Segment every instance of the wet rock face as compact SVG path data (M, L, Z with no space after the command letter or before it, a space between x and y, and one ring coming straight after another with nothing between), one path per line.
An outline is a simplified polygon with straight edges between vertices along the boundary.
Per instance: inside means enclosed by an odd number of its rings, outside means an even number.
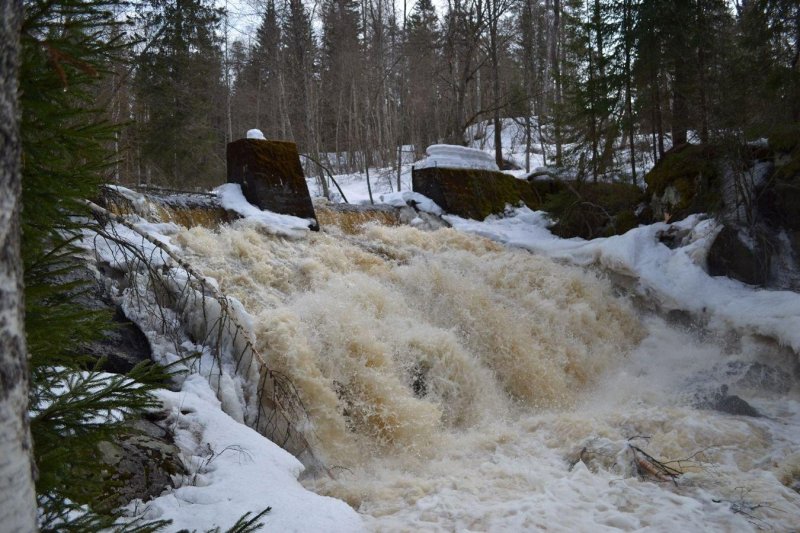
M86 345L85 350L88 354L99 359L104 357L106 361L103 370L115 373L124 374L128 372L141 362L151 360L152 352L148 339L138 326L126 317L120 307L116 306L113 318L113 327L108 330L102 339Z
M699 409L710 409L737 416L743 416L758 417L762 415L746 401L737 395L728 394L728 385L721 385L720 387L707 391L700 391L695 393L694 406Z
M296 145L292 142L252 139L241 139L227 145L227 183L236 183L242 186L243 193L248 202L260 208L282 214L317 219L300 162Z
M788 393L792 386L792 378L789 373L776 367L771 366L758 362L733 361L727 364L725 371L726 376L732 380L732 385L739 389L744 389L756 391L761 391L778 394L784 394Z
M764 285L768 280L770 273L770 253L767 243L763 242L756 236L749 239L734 227L726 224L717 236L709 250L707 260L709 274L713 276L726 276L753 285Z
M134 423L131 433L112 442L106 441L99 444L100 455L99 460L107 467L108 477L113 490L101 505L108 510L124 505L135 499L146 501L161 494L164 490L175 486L173 477L184 475L186 471L180 459L180 450L173 443L170 435L157 424L146 420L139 420Z

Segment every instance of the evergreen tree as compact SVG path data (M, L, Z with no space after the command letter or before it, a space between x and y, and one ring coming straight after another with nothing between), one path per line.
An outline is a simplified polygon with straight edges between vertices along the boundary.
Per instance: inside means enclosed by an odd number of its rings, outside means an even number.
M441 136L442 132L439 126L441 118L441 102L439 82L440 57L438 51L441 45L441 37L436 10L431 0L418 0L408 20L404 54L408 57L407 68L408 95L406 102L407 114L411 116L409 122L410 138L418 153L422 153L427 146L437 141Z
M187 187L216 184L224 179L225 121L223 110L225 89L222 82L222 60L217 32L222 13L205 0L153 0L142 13L143 24L157 32L137 58L136 89L139 135L144 176L140 176L140 181L148 182L155 180L163 184Z
M347 146L353 146L358 136L357 126L352 119L357 115L357 108L360 104L358 92L363 82L363 56L359 36L362 30L360 21L359 6L355 0L329 0L322 4L321 18L323 23L321 46L320 74L322 109L327 111L322 118L322 137L327 150L337 152ZM348 162L351 166L355 162Z
M313 85L316 60L316 47L309 13L301 0L286 0L281 37L282 62L284 91L283 89L284 108L288 124L287 138L296 142L300 151L308 151L315 141L311 118L313 113L311 109L315 95Z
M106 420L110 409L126 415L137 413L158 403L147 393L161 374L142 366L129 376L111 376L96 371L96 362L80 354L82 344L101 335L110 322L110 314L86 310L78 301L85 287L74 273L82 259L74 243L89 222L83 199L95 196L99 184L109 178L113 160L107 144L114 139L114 126L104 121L104 111L93 107L96 86L108 72L123 44L113 14L115 0L66 0L56 3L39 0L28 0L22 31L20 87L22 118L23 181L22 251L25 287L25 328L31 367L31 393L29 409L38 477L36 481L41 530L90 531L112 525L116 517L98 515L91 510L108 496L112 483L97 460L99 443L122 431L122 420Z
M274 0L268 0L263 17L256 33L255 42L242 69L236 72L234 90L234 107L238 125L237 132L254 127L261 129L268 138L286 138L283 120L281 93L281 22Z

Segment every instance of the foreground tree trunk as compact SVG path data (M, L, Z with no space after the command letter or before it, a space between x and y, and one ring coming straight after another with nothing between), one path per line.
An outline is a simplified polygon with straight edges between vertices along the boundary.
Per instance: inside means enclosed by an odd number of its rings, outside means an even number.
M26 533L36 530L35 513L36 509L31 461L31 443L27 415L28 376L23 325L22 267L20 252L20 196L21 190L19 116L17 101L17 80L21 15L21 2L17 0L0 0L0 530Z

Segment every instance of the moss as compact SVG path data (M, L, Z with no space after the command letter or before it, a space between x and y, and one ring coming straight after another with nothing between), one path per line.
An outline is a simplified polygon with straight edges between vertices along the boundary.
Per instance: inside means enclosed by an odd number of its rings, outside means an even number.
M582 237L587 239L624 233L630 229L637 226L639 222L634 212L643 199L643 193L638 187L620 183L586 183L564 182L559 192L547 195L543 207L558 221L552 229L557 235L564 237Z
M278 213L294 215L303 218L316 218L295 143L283 141L268 141L252 139L242 139L228 144L227 150L228 182L241 184L245 196L249 202L262 209L267 209Z
M795 151L800 148L800 124L790 124L776 127L769 132L768 137L770 149L776 152L789 153Z
M413 189L432 199L446 211L461 216L481 220L492 214L503 212L507 204L516 205L522 202L536 209L539 202L528 183L505 174L495 171L468 169L428 168L424 169L415 169L413 175Z
M645 177L648 195L652 197L660 198L671 188L676 194L675 204L668 206L672 214L684 215L694 212L715 210L721 202L718 189L719 179L718 170L716 165L717 149L709 145L683 145L669 152L665 156Z

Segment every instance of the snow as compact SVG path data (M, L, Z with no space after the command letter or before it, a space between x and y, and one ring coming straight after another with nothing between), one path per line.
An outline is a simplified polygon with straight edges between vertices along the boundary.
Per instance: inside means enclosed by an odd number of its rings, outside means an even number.
M420 169L433 167L478 169L498 171L499 170L493 157L489 154L481 150L456 145L438 144L429 146L426 150L427 158L415 164L415 167Z
M290 237L302 237L307 233L313 221L290 215L284 215L260 209L247 201L239 184L227 183L212 190L217 196L222 207L237 213L252 223L259 225L268 232L272 234Z
M127 508L146 520L172 519L169 531L206 531L215 527L226 530L247 512L255 514L269 506L273 509L258 521L265 524L265 531L292 532L324 531L329 532L356 532L364 530L360 516L342 501L312 493L301 486L297 479L304 468L297 459L250 428L235 421L221 410L220 403L204 378L196 374L187 377L180 392L162 390L157 393L169 415L168 422L175 430L175 441L189 472L180 487L146 503L134 502Z
M656 297L665 310L681 309L734 329L753 329L760 334L775 338L800 353L800 293L759 289L729 278L709 276L704 267L706 255L719 229L715 221L696 214L675 224L658 223L633 229L623 235L587 241L579 238L562 239L555 236L547 229L551 223L545 212L534 212L527 208L515 208L508 217L492 216L481 222L448 215L444 216L456 229L476 234L557 259L580 265L596 264L618 273L634 277L637 281L639 291ZM659 235L670 230L688 232L687 238L678 248L671 249L659 241Z
M266 139L263 133L260 129L251 129L247 131L247 136L246 134L247 139L251 139L266 140Z
M421 211L437 215L443 214L443 210L433 201L422 194L410 191L401 191L378 196L381 203L397 207L405 207L409 205L415 205Z

